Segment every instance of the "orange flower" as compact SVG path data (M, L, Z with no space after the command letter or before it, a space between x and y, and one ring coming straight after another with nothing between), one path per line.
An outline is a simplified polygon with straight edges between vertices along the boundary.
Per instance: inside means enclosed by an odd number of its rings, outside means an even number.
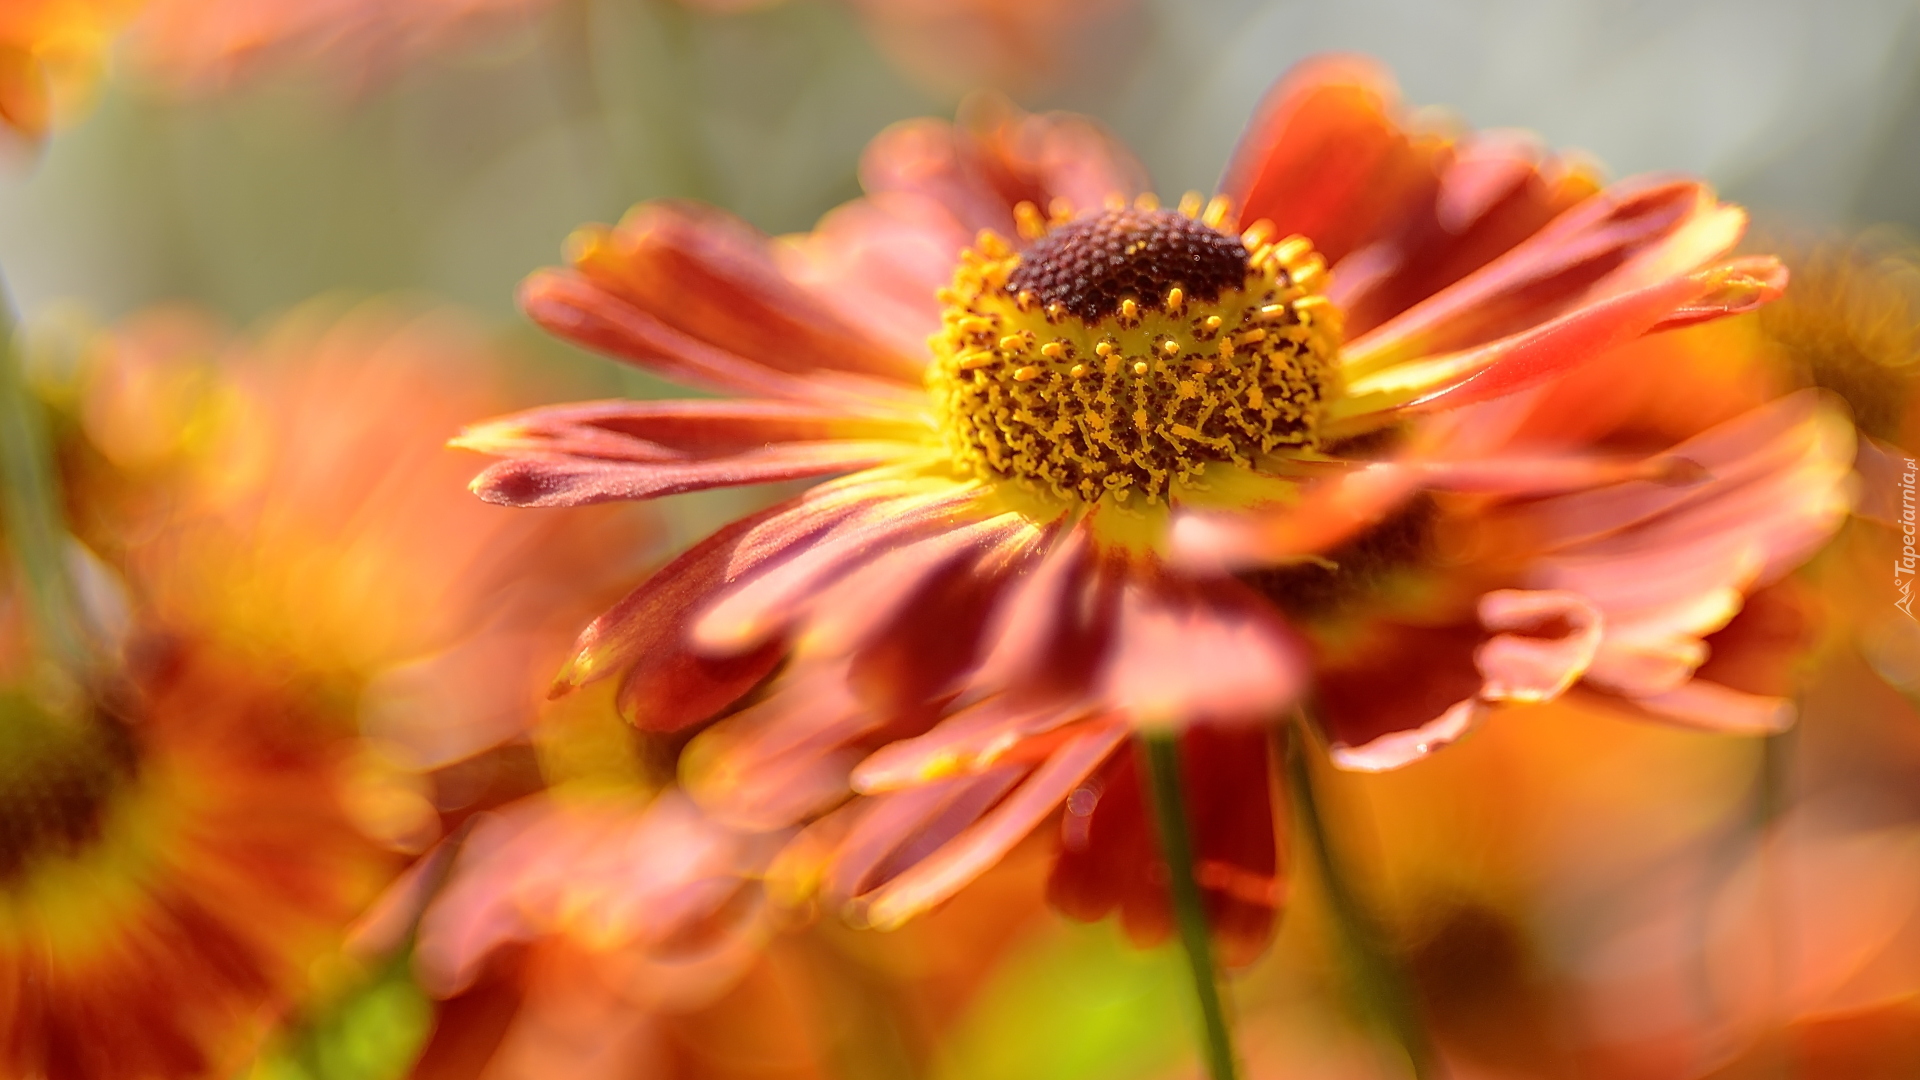
M420 54L453 41L473 39L509 26L526 24L543 12L551 0L404 0L392 3L372 3L367 0L149 0L135 33L140 60L169 81L186 87L218 87L259 69L315 60L323 61L354 83L377 77Z
M298 671L357 695L363 724L384 752L413 769L435 769L524 734L537 713L541 687L574 624L646 555L646 520L615 512L537 520L474 504L451 483L466 471L439 435L457 417L513 400L483 340L458 314L371 302L351 309L316 303L281 319L255 341L232 339L185 312L153 312L129 321L118 334L111 363L92 373L83 411L84 429L112 471L136 470L139 511L163 520L129 528L102 521L96 547L124 544L135 588L169 623L221 641L264 666Z
M579 596L578 559L615 569L647 536L632 517L601 515L539 523L467 500L451 482L464 471L438 434L460 414L512 401L486 370L488 352L457 318L369 304L343 313L314 306L287 317L259 342L234 339L185 311L146 312L95 344L55 419L70 522L94 554L81 590L98 608L93 624L123 630L124 647L104 652L119 683L86 707L47 706L14 689L0 695L0 1001L0 1074L65 1079L227 1075L253 1057L281 1020L310 1001L348 923L399 868L389 847L416 848L436 837L441 809L455 815L529 790L509 775L489 788L483 751L522 736L537 712L540 685L578 619L608 597ZM0 650L0 677L10 687L27 679L24 648ZM526 575L527 559L566 571L548 579Z
M135 35L141 61L170 82L186 87L217 87L245 77L256 69L317 60L354 83L378 77L423 54L534 22L553 4L545 0L143 0L146 9ZM908 75L944 89L986 85L1029 92L1043 87L1095 50L1075 47L1089 41L1100 43L1105 58L1123 26L1121 17L1137 6L1130 0L848 0L870 33ZM680 0L687 7L712 15L727 15L778 4L782 0Z
M1123 46L1132 28L1128 19L1140 6L1132 0L847 0L865 21L868 31L903 72L938 89L996 87L1013 93L1034 92L1055 83L1066 71L1087 71L1099 63L1112 64L1116 46Z
M55 122L77 114L97 77L112 38L137 9L141 0L11 0L0 8L0 125L32 140L44 137Z
M812 235L774 244L714 211L675 203L640 206L618 228L584 228L569 241L573 269L536 274L522 291L526 310L561 336L731 396L718 400L594 403L529 412L469 428L458 443L504 456L472 485L489 502L554 507L850 472L705 539L588 628L559 690L618 673L621 703L644 729L680 731L748 701L692 744L681 766L694 793L722 822L767 829L809 822L773 870L790 888L817 890L865 923L891 926L947 898L1065 805L1055 896L1083 915L1118 907L1143 934L1160 931L1159 899L1108 861L1140 855L1137 797L1119 776L1130 732L1180 728L1190 763L1211 762L1197 792L1199 878L1232 959L1259 949L1278 899L1267 725L1309 691L1312 650L1257 588L1220 571L1233 558L1299 563L1320 560L1436 486L1579 495L1624 483L1730 510L1728 490L1658 457L1436 458L1462 439L1422 434L1450 411L1527 393L1640 336L1754 308L1778 293L1783 274L1771 259L1722 260L1745 220L1692 180L1631 180L1600 192L1586 173L1514 139L1409 132L1383 75L1359 60L1322 60L1282 82L1241 147L1218 197L1161 209L1126 153L1084 120L978 108L957 127L909 123L880 136L862 168L868 197L833 212ZM1580 615L1569 584L1509 598L1491 620L1513 693L1549 697L1567 682L1566 644L1520 633ZM1736 548L1775 519L1704 512L1690 524ZM1748 423L1825 429L1804 401ZM1750 430L1722 437L1728 457L1772 477L1771 458L1741 458ZM1756 574L1704 581L1725 609ZM1652 520L1661 509L1650 495L1615 524Z
M311 991L309 967L337 946L338 933L391 871L391 859L361 837L341 806L336 781L340 728L283 687L192 642L152 641L123 701L74 713L46 710L14 690L4 700L5 772L0 777L0 809L7 824L0 845L0 1016L0 1072L59 1080L226 1075L249 1059L275 1023Z

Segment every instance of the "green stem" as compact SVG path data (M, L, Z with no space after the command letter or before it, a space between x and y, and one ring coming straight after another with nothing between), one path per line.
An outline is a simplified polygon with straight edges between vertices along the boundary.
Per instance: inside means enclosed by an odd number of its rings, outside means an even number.
M1414 1076L1420 1080L1442 1076L1405 975L1384 946L1381 931L1350 882L1327 832L1307 755L1318 744L1304 716L1298 716L1287 749L1287 772L1296 815L1305 837L1358 994L1379 1025L1388 1031L1399 1045Z
M1139 736L1147 783L1169 875L1174 918L1188 961L1204 1027L1204 1051L1211 1080L1235 1080L1237 1069L1231 1035L1220 992L1220 980L1213 956L1209 929L1196 876L1192 842L1183 789L1177 734L1172 731L1150 731Z
M25 603L39 649L73 677L83 677L90 658L67 563L63 508L44 415L29 386L17 351L11 303L0 283L0 508L8 544L20 575Z

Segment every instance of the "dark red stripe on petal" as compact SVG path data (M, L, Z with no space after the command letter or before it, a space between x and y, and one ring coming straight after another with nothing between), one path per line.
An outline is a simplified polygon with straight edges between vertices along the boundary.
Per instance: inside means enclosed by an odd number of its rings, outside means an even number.
M1350 343L1344 355L1348 366L1371 372L1392 361L1459 350L1517 333L1597 299L1690 272L1737 242L1744 219L1739 211L1719 205L1705 186L1693 181L1644 178L1620 183L1568 210L1531 237L1486 266Z
M1444 139L1411 137L1400 127L1398 92L1386 72L1370 60L1349 56L1328 56L1305 62L1274 87L1257 111L1221 181L1220 190L1234 200L1246 225L1263 218L1274 222L1278 235L1297 233L1309 238L1330 263L1337 263L1408 215L1412 206L1431 205L1437 192L1436 163L1447 148Z
M705 461L648 463L596 460L560 456L519 458L500 462L483 471L469 486L486 502L519 507L573 506L620 500L642 500L710 488L760 484L858 470L912 453L915 449L899 442L826 442L786 444Z
M704 720L740 698L771 671L785 651L775 642L746 655L726 658L703 657L692 649L687 632L693 617L734 580L766 561L788 555L862 504L821 505L797 500L727 525L674 560L594 622L580 635L572 658L555 681L557 694L613 674L623 674L620 702L637 725L652 730L673 731Z
M1498 398L1545 383L1607 351L1660 328L1670 320L1679 319L1683 325L1713 317L1708 311L1730 314L1757 306L1776 293L1768 280L1731 272L1740 284L1729 283L1730 272L1724 267L1667 279L1581 307L1522 332L1446 360L1455 373L1450 381L1416 399L1410 407L1422 411L1460 407Z
M952 825L963 818L958 806L941 818L939 830L928 828L873 874L885 882L854 898L853 915L879 928L895 926L947 899L994 864L1064 802L1069 793L1097 769L1123 743L1128 729L1119 721L1090 724L1029 773L1014 790L989 808L967 806L966 828L952 831ZM880 797L890 801L910 796L909 792ZM985 779L969 778L965 784L985 784ZM984 776L994 776L1004 770L992 769Z
M726 392L805 400L821 397L824 388L807 379L760 365L683 332L594 284L586 276L572 271L544 270L530 276L520 287L519 302L529 317L549 331L585 348L644 367L674 382Z
M967 527L969 511L979 497L978 488L957 486L930 494L918 492L875 503L861 513L849 517L796 556L740 582L708 609L693 627L694 639L699 646L721 654L751 647L771 635L784 632L806 604L837 581L895 549L931 535Z
M771 241L740 220L714 208L688 202L668 201L643 204L633 209L609 234L588 234L576 251L575 266L598 288L680 332L772 370L801 375L817 372L836 372L918 385L925 364L920 355L902 355L852 328L806 290L783 276L770 250Z

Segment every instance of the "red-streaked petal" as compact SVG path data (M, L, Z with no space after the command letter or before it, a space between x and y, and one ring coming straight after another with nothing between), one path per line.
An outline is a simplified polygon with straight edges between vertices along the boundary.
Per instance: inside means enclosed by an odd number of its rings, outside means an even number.
M1232 578L1191 579L1172 575L1157 565L1131 567L1121 591L1112 639L1096 689L1098 702L1144 723L1258 722L1275 719L1300 694L1307 677L1304 646L1272 609L1247 587Z
M1569 162L1546 154L1531 137L1508 131L1466 135L1451 152L1435 156L1436 177L1430 197L1424 189L1408 199L1406 215L1380 229L1378 235L1336 264L1327 295L1341 307L1348 336L1356 338L1456 282L1537 233L1557 216L1601 190L1596 175L1579 160Z
M1035 573L1008 591L988 638L996 644L973 678L967 696L971 701L1004 693L1015 710L1050 701L1085 702L1147 724L1265 719L1295 697L1304 674L1298 643L1272 609L1237 581L1224 577L1194 578L1172 572L1151 555L1107 547L1092 538L1092 519L1085 519L1050 551Z
M1113 598L1111 589L1101 590L1087 522L1083 519L1056 541L1033 570L1009 587L985 637L994 645L982 661L966 699L989 697L1017 687L1020 702L1084 699L1105 648Z
M987 546L964 549L960 559L940 563L900 596L896 606L849 594L832 601L875 609L860 629L850 652L853 661L849 676L863 701L901 722L923 727L967 681L988 644L987 624L1009 584L1039 559L1047 531L1022 520ZM814 640L810 628L802 644L811 647Z
M1242 223L1269 218L1282 236L1293 232L1308 236L1335 269L1329 294L1344 311L1349 334L1357 337L1463 278L1541 230L1555 217L1599 191L1597 180L1584 164L1547 155L1530 136L1509 132L1470 134L1407 130L1397 91L1384 69L1364 58L1331 55L1302 64L1270 93L1244 137L1220 189L1241 206Z
M853 825L835 846L822 878L822 890L829 899L846 905L853 922L864 921L854 899L918 862L960 834L1021 783L1031 770L1022 764L990 768L974 774L945 778L902 791L860 800Z
M924 355L927 339L939 329L941 305L936 294L952 281L959 251L973 241L976 235L931 197L901 192L879 194L845 204L826 215L811 233L785 238L776 253L784 273L844 319L906 356Z
M887 717L864 707L850 692L844 664L804 666L783 675L771 694L699 735L682 756L680 768L683 785L712 817L735 827L766 830L797 824L834 807L852 794L847 777L862 755L856 744L886 723Z
M852 785L863 795L913 787L951 774L982 771L1023 741L1081 720L1085 714L1050 704L1022 709L1011 706L1003 697L975 704L947 717L925 735L891 742L862 760L852 773Z
M1567 548L1616 533L1706 498L1724 496L1754 483L1775 484L1786 478L1783 490L1792 491L1804 486L1790 481L1798 467L1810 467L1825 475L1845 465L1852 443L1849 425L1814 392L1799 392L1747 412L1671 448L1660 457L1693 463L1699 475L1699 483L1676 485L1645 480L1611 485L1539 502L1522 509L1532 541L1547 549ZM1823 490L1831 490L1832 478L1823 481Z
M1409 397L1411 411L1449 409L1496 399L1543 383L1617 346L1656 330L1752 310L1778 295L1784 285L1784 271L1771 259L1745 260L1662 281L1592 303L1513 335L1464 352L1433 357L1356 382L1351 388L1358 399L1377 393Z
M460 851L448 883L421 921L419 961L424 978L441 993L455 992L470 981L489 952L502 944L552 933L579 932L599 945L678 950L697 937L696 952L732 955L726 939L752 934L759 907L734 903L764 869L785 838L780 834L753 835L726 828L703 816L683 794L670 790L645 806L627 800L572 804L537 797L483 817ZM723 929L709 925L716 918L727 924Z
M1797 661L1806 656L1818 633L1813 616L1817 605L1806 595L1808 587L1789 577L1749 596L1737 616L1704 640L1706 661L1693 670L1691 679L1667 691L1628 698L1625 704L1651 719L1723 733L1760 734L1776 732L1790 726L1796 714L1791 699L1796 686Z
M703 461L642 463L554 455L508 459L486 468L469 486L485 502L518 507L578 506L613 501L635 501L721 487L745 486L855 471L925 453L923 447L891 440L863 441L790 442Z
M1026 200L1045 210L1055 197L1065 198L1081 209L1100 206L1109 195L1131 196L1146 187L1146 172L1123 146L1086 117L1067 113L1027 114L1002 96L977 95L963 104L958 121L952 125L936 120L905 121L890 128L870 143L861 163L862 186L870 193L905 192L931 197L944 206L965 229L968 240L981 228L992 228L1009 238L1015 236L1012 206Z
M913 418L888 419L852 416L820 404L778 400L704 399L648 401L611 400L534 409L468 426L449 445L499 456L553 455L611 461L656 463L706 460L782 443L813 443L837 440L914 440L927 434L927 426Z
M1580 306L1688 274L1726 251L1738 240L1745 218L1738 210L1718 203L1708 189L1695 181L1647 178L1623 182L1573 207L1531 237L1483 267L1346 345L1342 360L1350 371L1366 374L1409 359L1465 350L1519 333ZM1673 306L1699 298L1690 295Z
M826 372L918 384L924 365L918 354L900 355L846 324L780 271L769 239L736 218L714 208L688 202L668 201L639 204L612 230L583 229L570 240L573 265L594 288L680 332L761 367L797 375Z
M1410 204L1432 200L1436 159L1447 151L1444 139L1410 137L1397 122L1398 94L1390 77L1375 62L1354 56L1328 56L1302 63L1272 89L1257 111L1220 183L1220 190L1235 202L1245 225L1263 218L1273 221L1279 235L1296 233L1309 237L1330 263L1337 263L1406 214Z
M900 873L855 899L854 910L861 921L876 927L892 927L944 901L987 869L1059 807L1069 793L1098 768L1126 737L1127 725L1117 721L1095 726L1065 743L1014 790L952 839L912 862Z
M573 656L556 680L556 694L621 671L625 673L621 697L635 723L647 729L673 731L705 719L740 698L771 671L784 650L773 644L744 657L714 658L695 654L686 638L693 616L734 580L768 561L786 557L861 504L820 504L799 499L727 525L680 556L596 620L580 636Z
M1595 656L1604 632L1603 616L1586 597L1570 592L1498 590L1483 595L1477 608L1480 624L1494 635L1478 647L1473 659L1484 680L1478 696L1487 701L1540 702L1557 698L1585 673Z
M589 349L648 369L676 383L759 397L810 400L835 397L836 387L822 380L776 370L721 349L697 337L681 332L653 315L605 291L579 272L545 269L529 276L520 286L519 305L536 323L558 336ZM877 392L892 384L873 383Z
M695 645L704 651L723 655L747 650L784 631L803 607L823 590L891 550L927 537L968 527L967 512L980 498L977 487L956 485L946 490L888 500L847 518L794 557L739 582L695 621L691 631Z
M899 623L918 614L911 608L934 581L955 574L985 590L997 588L996 583L1024 553L1042 545L1051 528L1033 524L1022 514L1008 513L940 533L929 539L888 553L867 566L857 580L844 580L831 587L810 606L803 648L824 655L850 655L898 632Z
M1422 470L1409 465L1389 462L1372 464L1314 482L1298 503L1232 514L1200 511L1177 514L1171 531L1173 563L1197 573L1213 573L1266 563L1280 563L1322 553L1389 517L1421 488Z

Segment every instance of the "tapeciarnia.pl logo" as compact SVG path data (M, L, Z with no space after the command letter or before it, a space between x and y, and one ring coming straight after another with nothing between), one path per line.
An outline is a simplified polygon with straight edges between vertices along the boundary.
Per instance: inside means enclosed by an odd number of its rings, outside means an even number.
M1916 618L1912 607L1914 599L1912 591L1917 568L1920 568L1920 554L1916 554L1916 463L1914 458L1905 458L1900 480L1901 497L1900 526L1902 537L1902 550L1894 565L1894 584L1898 596L1894 605L1911 618Z

